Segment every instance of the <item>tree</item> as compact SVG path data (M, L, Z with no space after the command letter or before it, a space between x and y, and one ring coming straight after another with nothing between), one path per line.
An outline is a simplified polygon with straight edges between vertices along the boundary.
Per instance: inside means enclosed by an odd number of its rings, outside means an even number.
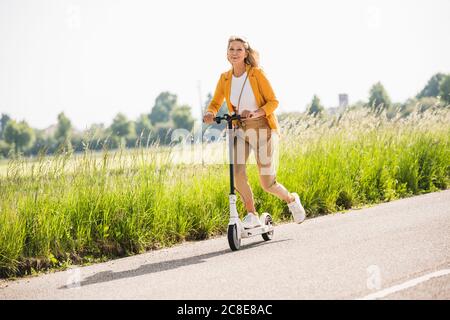
M399 112L401 117L404 118L408 117L411 114L416 111L418 102L418 99L416 98L408 98L401 106Z
M3 138L4 129L5 129L7 124L11 119L7 114L2 113L0 120L0 139Z
M421 92L417 94L416 98L419 99L425 97L436 97L441 94L440 93L440 83L445 76L445 74L441 73L437 73L430 78L426 85L421 91Z
M391 101L387 93L387 92L383 86L380 82L378 82L372 86L370 90L369 104L369 108L370 107L380 112L383 108L387 108L391 106Z
M106 147L110 147L109 141L111 137L112 133L111 128L106 128L103 123L95 123L90 125L90 127L83 132L81 140L81 147L80 145L81 150L91 149L96 150L100 150Z
M115 135L119 137L125 137L131 133L131 129L132 129L131 123L124 114L120 113L119 112L113 120L113 122L110 127L113 135Z
M417 103L418 111L420 112L424 112L429 109L435 107L439 106L439 101L437 98L433 97L421 97Z
M170 117L170 114L175 106L177 102L177 96L166 91L159 94L155 101L155 105L153 107L149 116L150 120L153 126L158 123L163 123L169 121Z
M444 76L440 83L439 94L441 97L441 98L445 103L450 104L450 74Z
M58 120L57 127L55 133L55 138L58 140L65 140L71 136L72 128L71 121L66 117L64 113L60 113L59 115L58 113Z
M60 113L59 115L58 113L58 121L56 130L54 136L60 147L61 146L66 146L66 144L69 149L72 149L71 142L72 127L71 122L65 115L64 113Z
M118 145L123 146L125 147L127 142L127 137L131 134L133 129L132 122L130 122L124 114L120 113L119 112L113 120L113 123L111 124L110 129L112 133L111 142L114 148Z
M103 123L94 123L86 130L85 131L85 135L87 135L87 138L90 139L102 139L106 138L107 134L105 126Z
M154 127L155 135L156 135L155 139L159 144L164 145L170 144L171 140L172 127L172 123L168 122L164 122L166 123L159 123Z
M34 141L32 145L29 149L29 153L36 155L42 152L45 154L50 154L54 153L57 149L58 145L58 143L55 138L54 135L47 135L44 130L34 129L34 133L35 137Z
M17 152L22 151L26 148L31 145L34 139L34 131L28 125L24 120L19 123L11 119L6 126L4 133L5 141L9 144L14 146L16 154Z
M322 114L324 110L324 107L321 105L320 100L317 95L314 95L310 106L309 107L307 113L314 116Z
M149 133L150 133L152 129L152 125L149 119L149 116L145 114L141 114L135 123L135 132L137 137L147 137Z
M5 158L7 158L9 152L11 148L11 146L4 141L2 140L0 140L0 159Z
M194 125L195 120L193 118L191 114L191 107L187 105L182 105L184 106L176 106L173 110L171 114L171 117L175 128L182 128L191 131Z

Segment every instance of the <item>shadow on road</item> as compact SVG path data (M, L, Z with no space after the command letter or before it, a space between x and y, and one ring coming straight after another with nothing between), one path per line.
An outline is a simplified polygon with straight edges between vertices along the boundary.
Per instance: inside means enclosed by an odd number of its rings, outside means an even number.
M110 271L103 271L86 278L78 284L84 286L112 281L127 278L137 277L142 275L165 271L175 269L180 267L202 263L207 259L226 254L232 254L229 248L218 251L209 253L191 257L153 263L142 265L136 269L117 272ZM265 245L263 246L291 240L292 239L284 239L275 241L273 240L266 242L255 242L241 247L240 251L244 251L251 248ZM59 289L69 289L73 287L73 285L67 285L57 288Z

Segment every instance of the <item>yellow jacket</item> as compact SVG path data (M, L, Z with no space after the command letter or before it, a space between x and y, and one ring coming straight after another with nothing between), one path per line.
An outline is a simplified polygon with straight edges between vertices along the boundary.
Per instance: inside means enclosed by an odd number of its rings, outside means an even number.
M274 112L279 103L274 93L270 83L266 77L265 74L261 68L253 67L246 65L246 71L248 75L248 80L250 83L258 106L264 110L268 121L269 127L279 133L279 127L277 118ZM217 85L213 98L206 110L212 112L216 117L225 97L230 114L234 112L230 99L231 90L232 68L229 71L222 73Z

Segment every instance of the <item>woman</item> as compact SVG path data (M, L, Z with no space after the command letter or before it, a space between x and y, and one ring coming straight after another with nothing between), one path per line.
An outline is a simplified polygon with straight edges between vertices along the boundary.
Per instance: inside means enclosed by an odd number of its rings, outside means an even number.
M253 228L261 225L258 214L255 209L253 195L246 172L246 163L250 152L250 148L254 150L258 167L260 182L263 189L286 202L295 222L300 223L305 219L305 212L297 193L290 193L284 186L277 182L273 162L273 136L279 133L277 118L274 112L279 104L268 80L259 65L258 53L250 47L248 41L241 37L231 36L228 41L227 59L233 67L228 72L222 73L217 85L213 98L208 107L203 119L204 123L213 123L213 119L220 108L225 97L230 114L234 112L241 115L241 121L234 123L234 173L236 189L240 195L248 213L243 220L244 228Z

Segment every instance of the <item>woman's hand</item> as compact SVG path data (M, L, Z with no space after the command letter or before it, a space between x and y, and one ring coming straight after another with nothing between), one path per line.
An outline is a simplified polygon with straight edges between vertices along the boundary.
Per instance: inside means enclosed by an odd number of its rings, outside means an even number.
M253 111L253 112L248 110L244 110L241 114L241 118L246 119L253 119L265 116L266 115L263 109L258 109L257 111Z
M207 124L210 124L214 122L214 116L211 111L210 113L209 111L205 113L203 117L203 122Z
M249 119L253 119L263 117L266 115L263 109L258 109L258 110L253 112L249 112L248 117Z

